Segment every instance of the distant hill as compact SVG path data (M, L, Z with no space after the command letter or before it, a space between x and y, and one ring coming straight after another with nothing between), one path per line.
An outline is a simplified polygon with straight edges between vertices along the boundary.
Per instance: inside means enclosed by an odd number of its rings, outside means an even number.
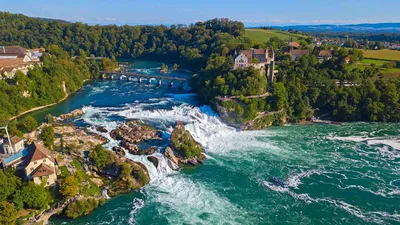
M255 29L246 29L246 31L245 36L257 42L265 42L269 41L270 38L275 37L276 37L282 40L289 40L289 39L293 40L297 40L301 38L305 38L308 36L303 35L290 33L285 31L277 30L273 30Z
M36 17L32 17L38 19L44 22L51 22L55 21L60 22L65 24L69 24L72 23L72 22L64 20L58 19L44 18Z
M395 33L400 32L400 23L379 23L375 24L360 24L338 25L302 25L280 26L271 26L275 29L290 30L288 29L298 30L304 32L360 32L371 32L384 33L393 32Z

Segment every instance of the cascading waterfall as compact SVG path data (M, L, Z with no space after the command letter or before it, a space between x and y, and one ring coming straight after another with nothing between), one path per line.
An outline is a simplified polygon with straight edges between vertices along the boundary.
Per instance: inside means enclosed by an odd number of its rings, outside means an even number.
M109 134L96 131L96 126L105 127L109 133L125 120L140 119L162 131L162 137L165 141L154 143L160 150L166 146L176 121L182 121L195 139L205 148L207 159L204 166L193 169L174 170L172 163L159 152L152 154L159 160L157 169L145 156L132 155L126 152L126 157L146 166L150 176L150 183L137 192L124 196L117 197L87 217L67 222L73 224L146 224L150 223L165 224L274 224L278 223L297 224L364 224L369 223L392 224L399 223L398 202L400 194L399 166L399 126L395 124L363 123L355 123L338 126L320 125L279 127L261 131L239 131L222 123L209 106L198 106L193 93L180 94L172 93L177 91L122 81L105 81L89 85L83 97L75 97L74 108L86 105L83 109L85 113L77 124L90 125L89 130L104 136L110 141L105 146L108 150L115 146L120 142L112 139ZM270 175L279 176L289 185L288 189L280 188L269 181ZM156 73L156 69L142 72Z

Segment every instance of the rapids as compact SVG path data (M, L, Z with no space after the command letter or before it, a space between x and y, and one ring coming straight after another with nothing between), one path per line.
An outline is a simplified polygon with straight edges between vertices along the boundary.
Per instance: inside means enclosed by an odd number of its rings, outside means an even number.
M196 96L189 92L151 86L142 86L124 81L99 81L86 86L80 92L60 105L46 111L36 113L37 118L50 112L58 114L83 106L84 116L75 121L76 125L85 126L95 132L95 125L101 125L110 131L120 123L130 119L140 119L163 131L163 136L166 140L152 144L162 151L168 143L168 139L176 120L185 122L185 127L204 148L208 157L204 165L194 169L173 170L160 152L153 155L159 159L158 169L144 156L135 156L128 153L126 157L143 164L148 168L151 180L149 185L136 192L114 198L88 216L71 221L58 218L51 218L51 224L267 224L400 224L400 125L379 123L347 123L343 126L331 125L316 125L276 127L260 131L239 131L224 124L210 107L200 105L196 100ZM140 62L135 65L137 71L156 73L159 65ZM279 176L289 185L288 190L269 183L270 176ZM111 141L105 147L110 148L119 143L106 134L102 134Z

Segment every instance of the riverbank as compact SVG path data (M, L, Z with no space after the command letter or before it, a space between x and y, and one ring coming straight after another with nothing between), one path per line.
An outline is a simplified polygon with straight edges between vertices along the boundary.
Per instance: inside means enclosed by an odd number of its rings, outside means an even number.
M287 218L288 223L353 224L357 225L378 222L390 224L398 222L397 215L398 187L396 163L399 158L394 142L398 136L398 124L366 123L346 123L342 126L316 124L308 126L295 125L275 127L258 131L238 131L222 122L213 110L196 102L196 95L188 93L175 92L171 89L158 89L120 81L104 81L86 87L82 95L75 97L75 105L85 105L84 109L85 115L77 122L89 127L103 126L110 131L120 124L130 120L139 119L151 124L159 131L166 140L170 136L176 120L183 121L186 128L198 143L205 147L207 158L202 166L195 168L185 168L178 171L172 170L162 152L169 143L165 141L146 142L147 147L155 146L157 151L151 155L158 158L158 167L148 160L146 155L136 155L126 154L126 157L143 164L148 169L151 182L139 191L113 198L87 216L80 217L74 220L52 217L51 223L57 225L63 224L78 225L107 223L112 224L151 224L180 224L185 223L212 224L217 223L236 224L251 224L282 223L281 218ZM269 182L270 176L278 176L288 184L288 189L280 189ZM108 150L119 143L114 141L106 144ZM348 196L360 196L360 198L348 198Z
M92 79L86 79L82 81L82 86L80 87L74 92L70 94L66 91L65 81L64 83L63 81L63 91L65 95L62 99L57 102L49 104L43 106L39 106L28 110L21 113L8 119L8 121L11 121L17 119L22 116L32 112L38 111L44 109L49 108L63 102L64 101L74 93L75 93L81 89L85 84L88 81Z

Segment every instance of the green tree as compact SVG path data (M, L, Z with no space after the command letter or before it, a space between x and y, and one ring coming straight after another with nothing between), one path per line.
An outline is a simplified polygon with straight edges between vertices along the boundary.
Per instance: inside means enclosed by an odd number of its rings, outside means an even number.
M54 131L53 127L49 126L46 127L42 129L41 138L43 141L45 146L49 148L52 148L54 144Z
M62 181L60 185L60 193L67 199L74 197L78 192L79 190L79 184L77 180L74 176L69 175L64 179Z
M55 122L55 118L50 114L47 114L45 118L45 122L47 122L49 124L53 124Z
M22 197L24 200L24 204L26 208L41 209L45 209L54 201L49 191L44 187L39 185L35 185L34 183L30 182L25 186L24 186L21 192Z
M89 159L93 162L95 166L101 170L102 169L108 165L114 162L115 160L112 154L106 150L105 150L103 146L99 145L97 145L94 151L92 151L89 155Z
M33 130L37 127L37 122L32 116L28 116L23 119L23 120L19 122L19 126L20 130L25 130L23 131L29 132Z
M16 224L16 220L17 212L16 208L15 208L13 203L10 203L6 201L2 201L0 204L0 224L8 225L12 225Z
M11 200L11 198L16 191L20 186L21 184L21 179L15 175L13 171L6 171L0 170L0 202L7 200Z

